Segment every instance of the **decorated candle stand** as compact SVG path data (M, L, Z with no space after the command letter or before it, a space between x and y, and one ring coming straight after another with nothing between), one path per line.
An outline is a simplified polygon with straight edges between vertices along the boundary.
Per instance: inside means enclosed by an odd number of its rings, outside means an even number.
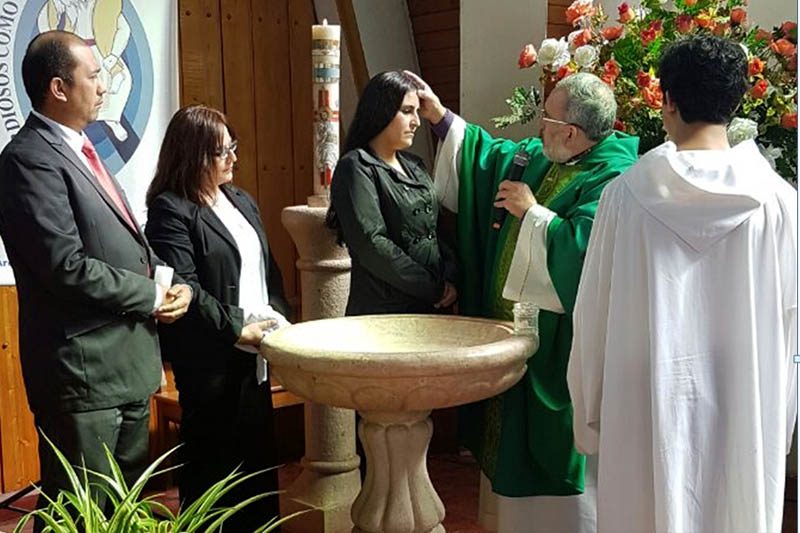
M314 115L313 134L313 196L308 197L306 205L286 207L282 212L282 222L290 234L298 251L297 267L300 272L302 321L343 316L349 288L351 261L346 249L338 245L333 234L324 225L329 199L331 179L339 154L340 25L328 25L324 19L322 24L312 26L312 70ZM353 525L350 515L351 506L360 490L359 460L355 447L355 414L353 410L306 402L304 419L305 435L305 454L301 462L303 471L289 489L281 495L280 506L282 517L304 509L309 511L283 525L282 529L290 533L337 533L350 532Z

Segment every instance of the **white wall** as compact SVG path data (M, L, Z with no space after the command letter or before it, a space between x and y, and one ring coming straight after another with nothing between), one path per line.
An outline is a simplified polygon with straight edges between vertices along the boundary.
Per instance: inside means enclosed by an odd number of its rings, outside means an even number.
M353 0L353 6L356 16L366 63L370 77L387 70L409 70L419 73L418 60L406 0ZM433 147L429 128L423 127L418 130L411 151L423 158L431 170L433 160Z
M499 131L493 128L491 118L508 112L504 101L515 86L528 86L538 82L539 72L535 69L520 70L517 66L518 55L525 44L532 43L538 48L546 33L547 5L545 0L506 0L489 3L484 0L461 0L461 115L468 120L487 128L490 132L508 138L519 139L536 134L539 130L534 123L513 126Z

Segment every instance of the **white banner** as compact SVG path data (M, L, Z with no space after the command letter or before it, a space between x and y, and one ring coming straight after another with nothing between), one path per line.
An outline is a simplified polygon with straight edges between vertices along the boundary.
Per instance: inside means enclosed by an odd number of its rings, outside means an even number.
M0 150L23 125L31 109L21 77L21 64L28 43L41 32L53 29L61 29L74 32L92 46L107 88L103 106L96 121L85 130L108 168L122 184L140 225L146 221L145 193L153 176L160 146L168 121L179 105L177 0L0 0ZM13 285L15 280L4 249L0 242L0 285Z

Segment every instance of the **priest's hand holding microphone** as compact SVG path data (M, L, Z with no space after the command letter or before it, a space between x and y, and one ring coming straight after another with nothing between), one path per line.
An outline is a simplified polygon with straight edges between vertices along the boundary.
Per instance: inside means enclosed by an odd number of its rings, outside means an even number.
M520 181L525 169L529 162L529 156L523 150L515 155L513 164L509 171L507 178L500 183L494 204L494 211L492 219L492 229L499 230L502 226L506 211L516 217L521 219L528 210L537 203L536 199L528 185Z

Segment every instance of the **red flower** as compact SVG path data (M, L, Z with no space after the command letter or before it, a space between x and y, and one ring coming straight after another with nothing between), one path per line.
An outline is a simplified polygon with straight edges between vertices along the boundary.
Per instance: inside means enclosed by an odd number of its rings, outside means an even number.
M757 57L753 57L749 62L748 67L748 73L751 77L759 74L763 71L764 67L764 63L761 59Z
M780 123L783 128L790 129L797 129L798 125L798 116L796 111L792 113L784 113L781 117Z
M692 7L696 4L698 0L685 0L684 4L685 2L686 7Z
M788 58L792 56L796 51L796 46L787 39L781 38L772 43L770 46L771 49L778 54Z
M753 86L750 91L751 96L756 99L762 99L765 95L769 87L769 85L767 81L763 79L759 79Z
M574 26L582 17L591 17L595 12L592 0L575 0L566 10L565 14L567 22Z
M621 73L621 69L618 63L614 59L610 59L605 63L603 68L604 72L604 75L608 76L613 82Z
M663 105L663 94L658 80L654 78L647 87L642 88L642 97L647 106L653 109L661 109Z
M615 130L624 132L626 131L625 126L625 124L618 118L614 120L613 129Z
M608 74L605 73L600 76L601 80L612 88L616 87L615 86L615 78L614 78Z
M638 71L636 78L637 85L641 88L647 87L651 84L652 80L650 74L642 71Z
M613 41L621 37L623 32L624 28L623 26L611 26L602 29L601 33L604 39L608 41Z
M784 36L796 42L797 38L797 23L790 21L786 21L781 25L780 29Z
M772 33L764 29L758 29L755 35L755 41L766 41L766 43L772 43L773 39Z
M622 2L618 7L619 18L618 19L619 22L624 24L632 21L636 18L635 13L630 7L627 2Z
M589 43L591 39L592 35L590 29L583 29L571 33L568 38L570 45L572 49L576 49Z
M796 51L788 61L787 64L787 70L791 72L796 72L797 70L797 53Z
M661 32L663 28L663 23L661 19L657 19L655 20L654 20L650 23L649 28L657 32Z
M707 13L704 12L697 15L694 19L698 26L705 29L713 29L714 23L713 18Z
M742 7L736 7L731 10L730 17L730 21L731 25L737 26L743 24L746 20L747 14L746 10Z
M529 68L533 66L536 62L538 57L535 49L532 44L527 44L522 50L519 56L518 65L520 69Z
M684 34L690 32L694 28L695 24L694 20L691 15L685 14L681 14L676 17L676 27L679 33L683 33Z
M730 23L726 22L725 23L715 24L711 29L714 35L719 36L723 36L730 28Z
M640 35L642 44L643 46L647 46L657 38L657 33L654 29L650 28L645 28L647 29L642 30Z
M556 74L556 80L560 80L570 75L575 73L576 71L572 66L568 64L563 66L559 68Z

